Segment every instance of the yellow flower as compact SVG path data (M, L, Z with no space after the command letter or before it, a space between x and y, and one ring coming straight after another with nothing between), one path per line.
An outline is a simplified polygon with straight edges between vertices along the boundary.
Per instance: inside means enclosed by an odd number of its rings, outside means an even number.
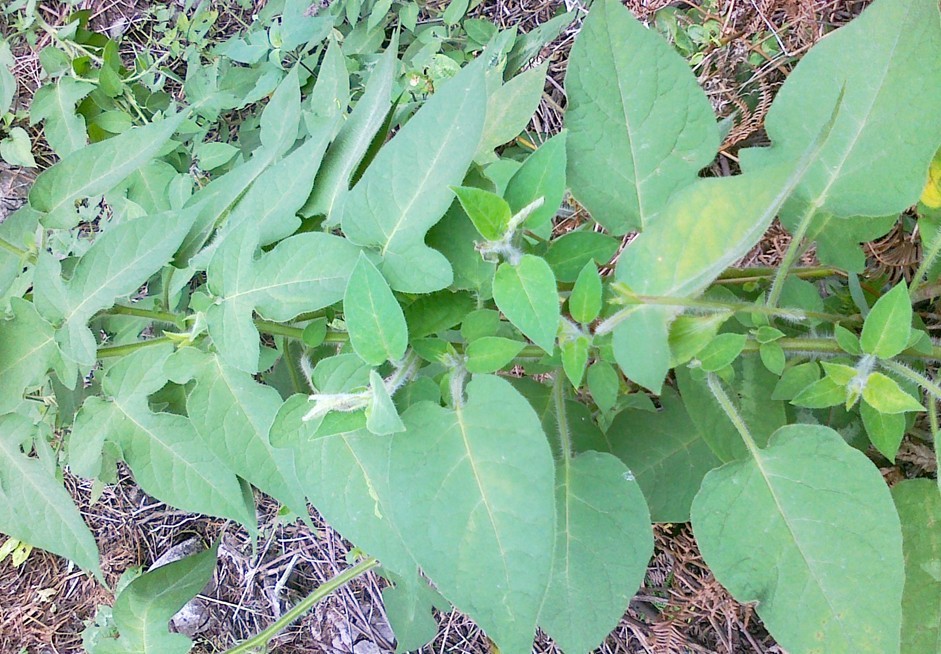
M936 155L931 163L927 182L920 199L923 204L930 208L937 208L941 207L941 156Z

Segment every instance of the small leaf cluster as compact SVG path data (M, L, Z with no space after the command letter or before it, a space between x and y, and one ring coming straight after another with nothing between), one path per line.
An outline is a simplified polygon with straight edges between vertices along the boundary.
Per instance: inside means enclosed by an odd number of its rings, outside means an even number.
M424 30L411 3L339 2L314 13L289 0L270 4L247 31L222 43L210 63L196 50L178 97L165 96L119 133L96 134L76 97L59 118L40 116L46 130L75 141L34 183L27 203L0 227L0 532L64 556L101 579L98 545L58 477L62 470L103 483L115 482L122 461L146 493L182 510L228 519L256 535L255 491L268 494L301 520L312 506L347 539L381 563L386 609L401 652L420 648L437 633L432 611L456 608L472 617L504 653L529 653L538 626L567 653L592 650L615 627L642 581L653 550L652 522L690 522L710 570L738 601L752 603L772 635L790 652L915 652L938 639L938 576L924 572L938 561L939 486L922 478L887 487L876 464L895 460L904 439L937 436L940 389L928 370L941 358L918 304L937 295L938 226L930 188L941 131L941 16L934 0L881 0L806 54L776 98L765 125L772 145L742 151L740 175L702 177L720 147L720 127L686 60L615 0L596 0L573 46L564 85L568 101L563 132L533 144L521 138L542 94L547 67L526 65L562 22L525 36L466 18L469 4L455 0ZM166 631L166 620L209 578L215 554L210 551L137 577L117 595L110 625L88 632L91 652L188 651L189 640ZM927 237L923 259L910 284L863 277L861 242L899 222L904 211ZM778 217L793 237L779 267L735 268ZM137 98L135 75L118 67L110 96L107 68L92 65L99 77L87 83L66 72L43 88L89 84L88 97ZM554 219L573 197L591 217L562 235ZM461 49L440 51L458 22L466 33ZM821 266L795 266L812 242ZM221 129L235 110L245 115L234 129Z

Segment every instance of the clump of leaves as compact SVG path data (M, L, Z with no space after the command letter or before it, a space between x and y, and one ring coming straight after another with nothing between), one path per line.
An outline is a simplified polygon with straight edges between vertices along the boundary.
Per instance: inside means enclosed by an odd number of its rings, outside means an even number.
M934 482L905 482L891 494L867 451L890 460L926 404L933 434L941 390L924 369L941 356L911 306L936 287L937 228L927 210L920 224L934 238L916 279L888 290L838 269L853 267L863 224L905 211L918 200L941 137L941 18L934 0L880 0L805 56L776 98L766 125L772 146L743 152L741 176L705 179L698 174L716 155L720 129L685 60L614 0L598 0L585 21L568 64L566 130L520 161L497 153L525 127L542 89L543 67L512 75L516 32L494 32L480 56L434 83L434 94L406 96L395 36L380 56L362 57L356 46L382 24L345 5L346 28L309 33L281 39L306 51L294 64L276 57L272 97L231 142L209 140L210 126L228 109L253 104L267 74L247 63L254 87L231 85L246 68L195 69L186 77L186 106L169 103L144 124L73 151L37 179L28 204L0 226L0 287L7 316L0 324L0 529L14 538L56 552L99 575L97 545L56 476L59 465L107 483L123 460L146 492L179 508L229 518L255 531L252 486L304 515L308 501L347 538L376 559L393 585L383 594L401 652L418 648L436 634L431 609L453 606L470 615L505 653L529 652L537 625L570 653L592 649L614 628L643 577L653 546L651 523L690 521L708 565L739 602L752 602L775 638L791 652L913 652L938 638L937 575L923 574L933 554L938 488ZM205 577L212 553L135 579L119 596L113 612L117 632L95 651L185 651L190 645L164 631L165 620ZM795 236L778 270L745 272L729 269L759 240L776 216ZM591 224L558 238L550 228L567 188L591 214ZM834 253L826 268L793 268L803 248L816 239ZM600 275L628 230L641 232L619 256L612 276ZM217 154L226 161L194 179L192 163ZM500 375L515 365L549 383ZM67 435L59 453L48 445L53 426Z

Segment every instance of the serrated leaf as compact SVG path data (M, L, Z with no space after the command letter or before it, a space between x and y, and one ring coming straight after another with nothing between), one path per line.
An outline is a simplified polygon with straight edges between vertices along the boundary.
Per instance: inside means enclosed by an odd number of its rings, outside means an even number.
M656 413L635 409L628 409L618 414L607 430L612 452L629 466L642 490L649 506L651 519L656 522L687 522L692 501L706 473L722 463L713 453L676 393L671 389L665 389L660 398L661 410Z
M475 376L467 387L467 401L451 410L429 403L414 404L401 416L408 430L393 437L389 465L393 518L409 536L410 548L421 567L442 594L458 608L472 616L504 652L530 651L538 613L549 580L555 531L554 467L548 442L537 417L530 405L506 380L491 376Z
M566 283L573 283L580 272L588 262L594 261L600 265L607 264L618 250L619 244L618 240L600 232L588 231L579 231L566 234L552 241L546 255L546 259L559 281Z
M841 94L844 100L826 142L796 190L795 204L812 203L821 210L841 217L894 215L916 202L925 182L925 173L941 138L941 117L935 109L941 101L941 21L934 0L883 0L876 2L851 23L823 41L804 56L777 95L765 122L773 147L742 152L742 168L747 172L774 162L796 161L829 120L834 101ZM907 145L896 153L899 142Z
M100 576L98 548L92 535L68 492L49 470L37 460L26 456L20 446L31 443L36 427L26 418L17 414L0 415L0 532L22 541L70 559L83 568Z
M10 320L0 321L0 414L12 411L22 399L24 389L42 383L58 352L55 342L55 329L39 315L33 304L19 298L11 298L10 303L13 315Z
M364 254L361 254L350 276L343 300L344 316L352 347L363 360L372 365L380 365L388 361L399 361L404 355L408 340L407 322L401 308L383 276Z
M168 632L168 622L185 604L199 593L211 579L216 565L216 545L209 549L150 570L132 581L116 597L112 612L112 618L121 638L103 640L92 654L186 654L192 648L192 641L183 634Z
M236 232L216 252L207 270L208 288L217 299L206 314L210 336L224 361L246 372L257 372L259 352L258 335L252 320L252 309L269 320L288 321L304 311L315 311L341 301L360 250L345 239L325 233L301 233L279 242L274 248L255 259L257 234L247 227Z
M902 606L901 654L919 654L938 651L941 646L941 523L941 496L935 483L925 478L901 481L892 488L892 495L901 523L905 571L905 581Z
M78 224L79 218L74 209L74 202L85 197L103 194L155 156L171 137L187 116L187 112L180 112L161 121L144 126L132 128L123 134L82 148L64 157L61 161L38 176L29 193L29 202L32 207L46 215L40 219L44 227L69 229Z
M568 300L569 314L578 322L585 324L593 322L601 312L602 306L602 296L603 290L600 276L594 263L589 261L579 274Z
M54 84L48 84L38 89L30 106L29 124L33 126L44 120L43 134L53 151L61 158L84 147L87 142L85 118L75 112L76 104L91 92L94 88L93 84L76 80L66 75Z
M891 358L902 352L908 345L911 328L912 308L906 284L903 282L898 284L875 303L866 317L860 339L860 344L862 351L885 359Z
M598 452L586 452L559 465L556 490L557 534L552 576L539 616L539 625L565 652L589 652L599 645L621 619L633 595L643 580L653 548L650 518L644 497L630 470L616 456Z
M233 519L253 530L255 521L253 508L247 505L236 477L202 440L189 420L181 415L151 412L147 400L148 396L163 387L168 379L162 368L173 349L172 345L160 344L137 350L121 359L108 370L102 382L103 398L95 396L87 399L76 417L70 440L70 468L80 476L98 475L102 447L107 442L113 442L133 472L135 480L145 492L180 509Z
M494 300L497 306L512 324L537 345L550 354L553 350L556 336L561 316L556 281L551 269L544 259L533 255L524 255L518 265L502 264L498 267L493 283Z
M181 384L196 380L186 399L187 416L205 445L235 473L256 487L284 504L297 515L306 516L306 502L300 489L294 462L288 451L273 449L268 440L268 433L282 402L279 393L272 388L258 383L248 374L224 363L217 354L207 354L188 346L173 354L163 367L172 381Z
M714 158L720 142L713 110L685 60L653 30L648 30L616 1L607 0L594 4L573 46L565 82L568 104L565 121L568 132L568 180L574 196L588 209L594 219L615 234L645 229L664 208L674 192L695 182L699 171Z
M864 401L879 412L886 414L894 414L908 412L920 412L925 410L921 403L902 389L896 381L881 373L876 372L868 375L862 394Z
M849 446L837 432L823 426L791 425L777 431L764 449L753 450L749 459L728 464L707 474L692 506L693 529L704 559L717 578L739 602L756 602L756 610L775 639L789 651L825 654L857 653L888 654L899 652L900 605L904 578L900 528L892 500L877 468L861 453Z
M504 199L493 193L479 188L459 186L452 188L465 212L481 235L489 241L498 241L503 237L507 229L511 216L511 208Z
M473 341L467 346L465 368L472 373L493 373L510 364L523 348L526 343L496 336L483 336Z
M543 204L532 212L523 224L530 229L536 229L548 223L553 219L562 203L566 186L566 167L565 132L546 140L534 153L531 153L507 184L504 196L514 214L538 199L543 198Z
M382 259L380 268L394 290L427 294L450 285L453 278L450 264L442 254L424 245L425 234L443 215L454 199L450 187L461 183L480 138L486 106L486 91L481 64L470 64L448 83L447 91L433 95L387 145L381 149L344 202L341 224L345 234L353 243L377 249Z

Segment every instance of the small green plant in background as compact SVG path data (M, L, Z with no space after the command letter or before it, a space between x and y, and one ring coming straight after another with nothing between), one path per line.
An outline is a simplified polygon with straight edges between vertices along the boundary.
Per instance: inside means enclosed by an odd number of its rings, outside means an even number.
M806 54L780 91L766 122L772 146L742 151L742 175L701 178L719 148L719 126L685 59L614 0L595 2L573 47L567 73L565 130L526 154L501 149L525 129L543 91L545 66L526 67L537 38L472 23L459 1L421 25L411 4L341 2L311 13L306 2L271 3L246 30L205 52L194 47L177 97L159 89L160 65L133 72L89 36L87 69L72 62L45 85L46 94L88 91L40 120L61 161L38 176L25 206L0 225L0 531L68 558L101 579L98 546L57 476L59 469L110 484L122 460L145 492L177 508L231 520L256 533L253 487L306 518L308 502L365 554L361 560L235 652L258 648L332 588L376 566L390 583L383 595L400 652L423 647L437 632L431 610L455 607L471 616L505 653L529 652L538 626L566 652L590 651L614 628L640 584L653 549L651 522L690 522L707 564L736 600L752 603L775 639L790 652L917 652L938 638L938 577L923 573L937 557L938 485L911 479L888 489L874 461L893 460L920 415L934 439L941 390L929 370L941 357L915 305L934 296L939 245L926 179L941 136L941 17L933 0L882 0ZM143 574L120 589L109 621L86 632L91 652L186 652L192 643L166 630L169 618L210 577L216 554L211 550ZM926 241L924 260L910 285L860 279L862 234L908 210L922 196L917 221ZM778 269L735 269L777 216L794 237ZM552 222L568 190L592 217L573 233L554 234ZM100 125L106 112L123 111L131 123L112 133ZM817 242L821 267L795 267L811 242ZM640 232L602 275L627 231Z

